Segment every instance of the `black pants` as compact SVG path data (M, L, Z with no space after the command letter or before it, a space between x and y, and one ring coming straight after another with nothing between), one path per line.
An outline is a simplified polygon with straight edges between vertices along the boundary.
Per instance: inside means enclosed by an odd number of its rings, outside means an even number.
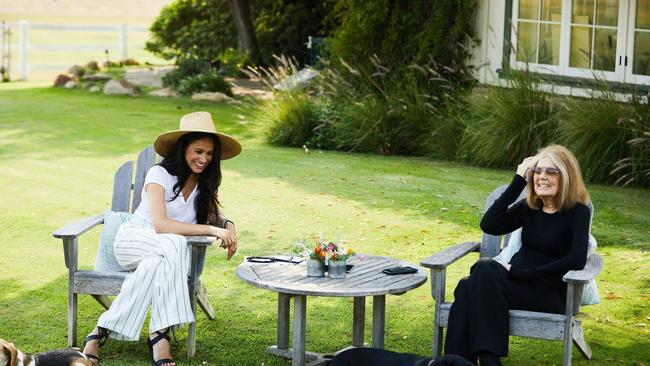
M478 351L488 351L500 356L507 356L508 350L509 324L509 309L513 309L559 313L564 313L565 309L566 290L562 293L563 284L545 281L521 282L509 278L509 273L502 265L491 259L481 259L472 266L469 276L460 280L454 292L455 298L450 311L445 346L445 353L460 355L475 363Z

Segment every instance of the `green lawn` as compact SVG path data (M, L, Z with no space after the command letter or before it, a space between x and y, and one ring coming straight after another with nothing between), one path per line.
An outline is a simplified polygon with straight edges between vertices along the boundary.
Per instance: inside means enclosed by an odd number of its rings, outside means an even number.
M422 158L382 156L313 151L307 155L300 149L276 148L265 145L261 130L248 110L181 99L177 100L104 96L49 88L8 88L0 85L0 312L0 336L31 352L65 347L67 330L67 275L60 241L52 238L53 230L79 217L100 213L109 206L113 173L123 161L131 159L160 132L176 128L180 115L195 110L213 111L219 129L240 139L245 149L241 156L223 163L224 177L220 198L226 212L238 225L240 250L231 262L225 260L225 251L215 247L209 250L203 277L218 317L211 322L199 314L197 354L191 361L186 358L186 331L178 333L180 344L174 349L180 364L241 365L286 365L286 361L265 354L265 347L275 343L276 294L246 285L235 277L235 268L244 256L286 252L295 240L323 233L330 238L339 233L358 252L396 257L415 262L453 243L480 238L479 222L485 197L496 186L509 182L514 171L484 169ZM574 349L575 365L647 365L650 355L650 263L650 191L590 185L595 208L594 231L606 263L598 283L603 298L601 304L585 308L583 318L595 359L585 362ZM387 298L386 349L423 354L431 352L433 306L428 283L416 290ZM307 350L331 352L350 343L352 304L350 299L308 298ZM561 343L513 338L506 365L559 365L562 358ZM110 341L102 351L102 365L148 365L148 353L143 340L136 343ZM79 330L82 335L92 328L102 308L89 297L80 296ZM83 236L79 246L81 266L88 268L93 265L99 229ZM451 267L447 292L452 295L455 282L466 274L474 256ZM366 342L370 342L371 311L367 311Z

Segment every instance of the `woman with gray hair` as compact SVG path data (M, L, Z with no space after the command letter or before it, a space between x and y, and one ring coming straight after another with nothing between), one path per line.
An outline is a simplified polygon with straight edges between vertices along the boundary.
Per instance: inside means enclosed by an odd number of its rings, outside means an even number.
M564 313L567 287L562 278L567 271L582 269L586 263L590 220L589 196L583 181L577 160L569 150L559 145L551 145L540 150L537 155L524 159L518 167L513 180L504 192L486 212L481 222L481 230L492 235L503 235L522 227L522 247L507 264L491 259L481 259L472 266L469 276L460 280L454 292L455 299L450 312L444 353L461 355L475 363L478 358L481 366L501 365L500 358L508 355L509 319L509 310L513 309L559 313ZM528 190L526 198L514 203L526 186Z

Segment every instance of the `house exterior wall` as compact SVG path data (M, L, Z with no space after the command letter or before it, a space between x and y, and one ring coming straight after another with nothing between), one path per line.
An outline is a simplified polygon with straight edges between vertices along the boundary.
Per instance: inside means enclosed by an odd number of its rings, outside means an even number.
M482 83L492 83L498 79L497 71L502 67L503 51L505 11L506 0L479 0L479 8L477 12L475 27L475 33L478 39L478 43L469 61L470 65L474 66L476 78Z

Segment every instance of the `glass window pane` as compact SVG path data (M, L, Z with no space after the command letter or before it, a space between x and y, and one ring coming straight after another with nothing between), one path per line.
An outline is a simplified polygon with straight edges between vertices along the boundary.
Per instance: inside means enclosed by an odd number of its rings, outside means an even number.
M592 28L586 27L573 26L571 30L570 60L570 67L586 68L590 68L591 50L591 44Z
M634 56L633 59L633 73L639 75L645 75L650 76L650 32L635 32Z
M594 5L595 0L573 0L572 18L572 22L580 24L594 24L593 19L594 8L595 4Z
M636 29L650 29L650 0L637 0L636 19Z
M618 22L618 16L619 0L599 0L597 3L596 18L596 24L599 25L617 26Z
M615 69L616 53L617 29L600 29L596 28L595 33L594 55L593 70L614 71Z
M539 0L519 0L519 18L522 19L538 20L538 8Z
M528 62L536 62L536 56L535 52L537 44L537 23L525 22L519 22L517 38L517 61Z
M541 19L548 21L554 21L561 22L562 1L560 0L542 0L541 5Z
M538 51L538 63L540 64L559 65L560 24L541 24L540 29L540 37Z

